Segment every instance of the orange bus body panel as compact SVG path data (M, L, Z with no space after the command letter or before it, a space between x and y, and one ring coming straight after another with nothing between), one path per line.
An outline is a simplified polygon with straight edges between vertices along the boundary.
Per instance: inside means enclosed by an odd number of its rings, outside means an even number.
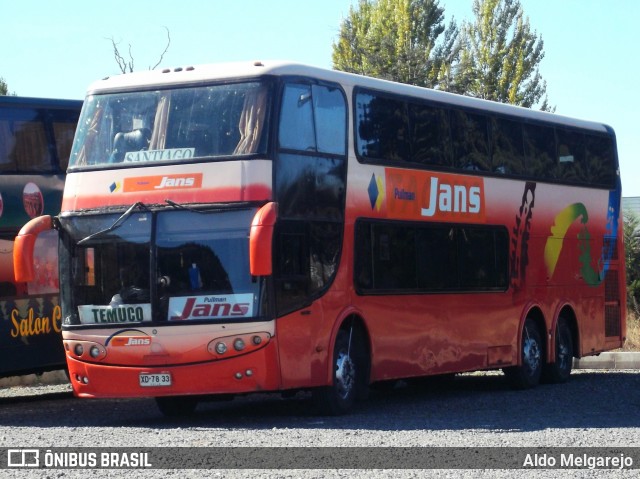
M227 394L234 394L277 390L280 386L279 370L277 366L277 342L273 339L266 347L252 353L228 359L191 364L146 367L136 366L110 365L80 361L67 354L69 372L74 388L74 394L79 397L92 398L184 395ZM141 373L161 373L169 372L171 376L172 386L141 387L139 378ZM87 384L74 378L90 378Z

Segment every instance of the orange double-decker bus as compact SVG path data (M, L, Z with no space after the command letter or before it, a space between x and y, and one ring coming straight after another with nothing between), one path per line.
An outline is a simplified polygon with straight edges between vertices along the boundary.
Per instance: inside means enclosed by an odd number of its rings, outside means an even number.
M354 75L288 63L255 63L187 67L129 74L98 81L88 91L72 151L60 215L39 217L24 227L15 244L16 276L25 279L31 275L30 248L37 235L54 227L59 233L63 337L74 393L80 397L155 397L163 414L189 413L207 395L310 389L324 413L347 413L373 382L499 368L516 388L534 387L539 381L563 382L569 378L573 359L622 346L625 333L625 283L620 212L620 183L614 132L606 125Z

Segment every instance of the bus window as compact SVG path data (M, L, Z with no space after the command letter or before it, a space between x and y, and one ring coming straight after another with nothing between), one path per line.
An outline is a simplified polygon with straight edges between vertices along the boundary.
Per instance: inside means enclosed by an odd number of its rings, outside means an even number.
M508 237L506 229L494 226L473 226L442 224L431 225L405 224L398 222L386 222L360 221L356 228L355 280L357 289L364 293L454 292L503 290L507 289L508 247Z
M279 134L280 148L287 149L344 155L346 147L346 114L344 98L340 90L319 85L288 84L285 88L283 96Z
M524 172L524 157L522 127L520 123L511 120L500 118L493 118L492 123L492 171L496 173L514 175L522 175Z
M425 166L439 166L447 168L451 168L451 137L449 121L449 110L424 104L409 104L411 124L411 144L412 150L411 161Z
M143 164L191 161L195 158L230 156L263 153L266 149L266 128L268 101L268 87L260 83L250 82L157 91L148 91L141 94L116 93L88 96L70 158L70 167L98 166L111 167L125 163Z
M525 159L527 175L534 177L545 179L555 179L554 172L556 163L554 160L556 154L555 149L555 136L553 128L531 124L525 124L523 129L524 135Z
M585 157L585 145L584 134L576 131L556 128L557 146L557 170L556 177L568 183L585 183L588 179Z
M454 166L459 169L470 171L490 171L489 155L488 132L487 118L483 115L468 112L460 110L453 110L451 114L451 122L453 146L454 158Z
M356 97L357 133L357 153L368 159L394 161L408 161L410 157L409 126L407 103L398 100L366 93L358 93Z
M279 135L279 143L281 148L308 151L316 151L317 147L315 139L311 85L287 85L283 96Z
M616 162L613 142L611 138L607 136L599 136L587 134L585 139L586 147L586 161L590 179L594 185L599 185L611 189L615 188L616 177L615 166Z
M4 171L33 172L49 172L54 169L49 147L49 143L43 121L36 110L20 110L5 119L0 118L0 167Z

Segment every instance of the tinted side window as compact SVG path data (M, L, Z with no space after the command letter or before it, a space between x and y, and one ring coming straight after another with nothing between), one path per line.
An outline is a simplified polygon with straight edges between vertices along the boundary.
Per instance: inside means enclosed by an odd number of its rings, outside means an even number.
M282 222L278 225L276 237L274 273L277 309L282 312L286 312L309 303L310 272L309 263L307 225L303 222Z
M381 224L373 226L372 244L373 278L373 288L379 290L413 290L417 289L415 231L410 228L398 228L392 225Z
M600 135L581 128L532 122L526 118L470 109L464 109L424 99L357 89L355 96L355 133L356 153L365 161L394 163L409 162L408 167L449 169L467 174L471 172L486 172L493 175L504 175L525 180L558 182L573 185L614 188L616 177L616 163L613 139L605 134Z
M49 148L49 142L42 112L34 109L6 109L0 118L0 170L7 172L46 172L55 170L53 163L52 152Z
M604 186L608 188L615 188L616 177L615 160L615 151L612 138L605 136L586 135L586 149L585 153L587 166L590 178L594 184Z
M279 205L278 216L274 239L274 277L277 315L283 315L306 306L324 292L335 275L340 257L343 234L346 171L347 119L346 103L342 91L337 87L325 85L293 83L285 86L280 114L279 141L280 150L276 157L274 167L274 196Z
M557 161L555 177L566 182L579 184L588 182L587 166L585 159L585 145L584 134L576 131L560 129L556 129L557 145Z
M546 127L532 124L525 124L523 128L524 136L524 146L526 170L527 176L542 179L549 178L555 167L555 157L556 153L554 129L550 127Z
M317 152L336 154L342 155L346 153L346 107L344 98L340 90L336 88L328 88L323 86L313 85L312 89L314 104L314 110L317 138Z
M409 110L411 122L411 144L412 148L411 161L424 165L434 166L451 167L451 138L449 120L449 111L445 109L421 104L409 105Z
M361 220L356 225L355 281L357 290L363 294L436 292L507 290L508 253L508 235L505 228L493 226L472 226L441 224L415 224Z
M425 253L418 255L418 275L419 289L423 291L447 291L457 288L458 282L458 259L457 254L455 228L445 225L433 225L428 228L420 228L418 232L418 250Z
M280 148L343 155L346 148L346 107L344 97L339 89L319 85L299 84L290 84L285 87L282 104L279 134Z
M454 109L451 113L451 121L454 161L454 167L462 170L473 171L490 171L488 134L487 123L487 118L482 115Z
M501 235L498 230L491 228L462 228L457 229L457 239L459 274L459 287L465 289L501 288L506 286L507 278L507 258L508 242L503 230Z
M316 147L315 128L313 115L311 85L298 85L294 84L285 86L282 104L279 133L279 143L281 148L308 151L317 151Z
M281 153L278 158L275 172L276 184L276 193L279 204L279 217L306 219L325 219L342 220L343 216L342 212L345 190L345 160L340 158Z
M356 100L357 130L356 145L357 151L361 156L373 159L382 159L390 161L405 161L409 159L410 150L409 141L409 125L407 107L405 102L394 99L362 93L357 93Z
M69 159L74 137L76 126L76 122L58 122L54 121L52 124L56 147L56 152L60 168L62 171L66 171Z
M494 118L492 122L492 171L498 173L514 175L521 175L524 171L524 151L522 127L521 123L506 119L500 118Z

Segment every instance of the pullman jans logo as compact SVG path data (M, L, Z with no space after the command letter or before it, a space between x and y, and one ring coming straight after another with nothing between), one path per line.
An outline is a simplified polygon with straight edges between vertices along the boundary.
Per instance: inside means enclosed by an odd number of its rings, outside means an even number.
M385 173L387 212L388 217L404 219L481 223L485 222L484 178L462 176L443 173L437 173L386 168ZM371 205L379 203L380 199L376 198ZM369 193L371 198L371 189Z

